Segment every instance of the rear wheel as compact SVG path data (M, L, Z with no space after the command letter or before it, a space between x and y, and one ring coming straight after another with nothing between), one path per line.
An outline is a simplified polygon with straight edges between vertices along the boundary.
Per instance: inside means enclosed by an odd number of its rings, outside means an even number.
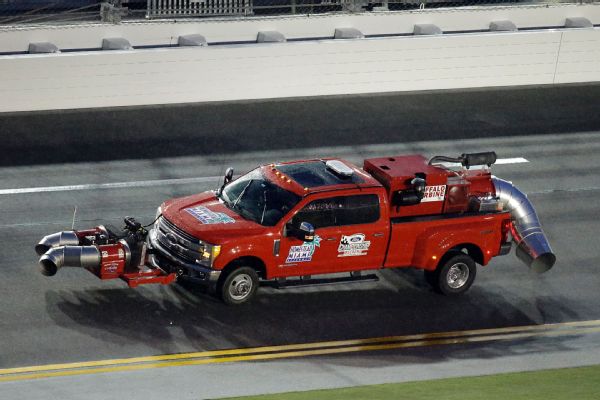
M217 293L226 304L231 305L238 305L243 304L251 300L255 294L259 284L259 279L255 270L250 267L241 267L231 271L217 286Z
M474 261L469 255L462 253L458 253L451 256L441 263L436 270L434 275L431 277L434 288L439 292L446 295L456 295L464 293L470 288L474 281L476 274L476 265Z

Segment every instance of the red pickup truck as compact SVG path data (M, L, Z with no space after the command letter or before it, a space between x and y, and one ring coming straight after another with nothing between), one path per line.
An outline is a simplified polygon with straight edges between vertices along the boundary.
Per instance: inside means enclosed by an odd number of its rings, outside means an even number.
M276 163L261 166L233 180L233 171L229 168L220 189L166 201L159 207L153 227L148 231L132 218L125 218L126 228L119 232L101 226L85 231L60 232L45 237L36 247L44 275L54 275L61 266L84 267L103 279L121 278L131 286L147 283L169 283L179 278L210 284L227 304L241 304L251 299L261 283L281 287L375 279L375 275L361 275L364 270L412 267L424 270L425 279L438 292L448 295L462 294L472 285L476 274L476 264L485 265L494 257L508 253L515 241L517 256L535 271L544 273L556 261L528 198L510 183L492 176L489 167L497 160L494 152L463 155L455 158L437 156L429 160L419 155L411 155L366 159L362 168L340 159L321 159Z

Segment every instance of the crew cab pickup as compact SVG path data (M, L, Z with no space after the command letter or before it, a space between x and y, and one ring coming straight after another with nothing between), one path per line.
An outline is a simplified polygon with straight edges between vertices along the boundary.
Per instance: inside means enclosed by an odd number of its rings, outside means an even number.
M279 287L374 279L375 275L362 275L362 271L408 267L422 269L426 280L437 292L447 295L463 294L472 284L476 275L476 264L487 265L493 257L508 253L515 241L518 257L538 273L551 269L555 259L531 204L525 195L508 182L492 176L489 167L497 160L494 152L463 155L455 158L437 156L429 160L419 154L367 159L361 168L341 159L315 159L262 165L234 180L232 169L227 170L222 186L216 190L165 201L158 209L155 223L148 232L132 218L126 219L125 232L115 233L101 226L87 231L62 232L47 236L36 246L44 275L53 275L62 266L84 267L103 279L121 278L133 286L145 283L169 283L179 278L209 284L226 304L242 304L253 298L260 284L269 283Z

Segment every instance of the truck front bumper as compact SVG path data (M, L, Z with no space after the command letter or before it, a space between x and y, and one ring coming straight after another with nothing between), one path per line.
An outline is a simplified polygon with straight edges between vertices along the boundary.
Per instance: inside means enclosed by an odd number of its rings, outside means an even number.
M151 229L148 234L147 245L149 252L147 260L150 265L156 268L159 268L168 272L175 272L180 269L182 273L177 277L184 277L196 282L212 285L217 283L221 274L221 270L214 270L204 266L187 262L174 254L157 240L157 236L155 229Z

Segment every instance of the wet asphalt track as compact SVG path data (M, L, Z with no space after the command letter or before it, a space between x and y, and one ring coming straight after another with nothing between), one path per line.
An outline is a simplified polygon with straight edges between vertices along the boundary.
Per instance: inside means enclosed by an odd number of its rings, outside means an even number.
M443 120L419 119L424 108L418 108L415 119L400 112L398 124L407 126L440 125L445 132L467 132L471 118L478 118L498 131L506 127L509 136L498 134L491 137L447 140L444 134L415 137L373 137L372 145L341 142L332 147L326 131L319 131L320 120L306 122L306 130L316 131L313 147L306 148L285 132L277 143L289 143L286 149L207 154L190 156L171 148L175 157L107 161L102 163L36 164L2 167L2 189L211 176L218 176L231 164L240 172L262 162L337 154L354 161L373 156L414 152L453 155L469 151L495 150L501 158L525 157L530 163L496 166L494 173L517 184L533 201L559 261L553 270L541 276L532 274L512 255L495 259L488 268L479 268L476 284L466 296L453 300L434 294L422 280L419 271L382 271L380 283L287 290L264 289L253 304L232 309L192 287L174 285L166 287L152 286L132 290L120 281L102 282L83 270L65 269L52 279L39 275L33 245L45 234L70 227L74 205L77 209L75 227L82 228L105 222L117 223L123 215L133 215L148 223L161 200L213 188L218 182L127 188L0 195L0 242L2 246L0 293L0 368L221 349L549 323L600 319L598 219L600 215L600 136L597 132L599 89L577 89L586 91L576 112L570 107L564 109L535 91L519 94L524 106L535 102L531 115L547 115L545 120L530 121L522 128L489 103L476 112L463 109L464 122L452 116L452 108L469 100L475 107L477 93L457 94L457 101L436 105ZM600 347L597 336L524 340L504 343L451 346L308 358L303 360L176 368L172 369L0 383L0 398L37 398L49 394L62 398L77 398L84 390L91 399L114 392L147 399L171 393L178 399L323 387L476 373L482 371L540 368L550 366L600 363ZM0 119L2 134L6 134L6 119ZM532 135L528 126L537 126L539 135ZM39 159L35 150L22 156ZM118 143L127 148L135 148L135 144ZM350 138L357 133L349 126ZM254 129L261 123L251 119ZM67 137L64 130L55 134ZM92 146L85 151L95 154Z

